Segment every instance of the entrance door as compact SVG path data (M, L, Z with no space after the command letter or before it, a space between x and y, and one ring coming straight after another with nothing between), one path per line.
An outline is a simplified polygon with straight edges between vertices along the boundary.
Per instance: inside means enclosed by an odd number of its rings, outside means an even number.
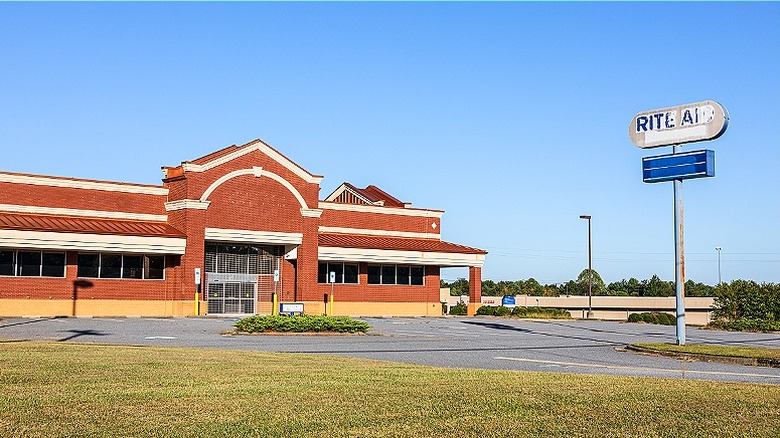
M257 276L249 274L213 273L207 273L208 314L252 314L256 313L257 294Z
M205 251L206 291L208 314L241 314L272 313L271 299L277 285L273 281L274 271L281 268L281 255L284 247L223 243L215 243L207 242Z

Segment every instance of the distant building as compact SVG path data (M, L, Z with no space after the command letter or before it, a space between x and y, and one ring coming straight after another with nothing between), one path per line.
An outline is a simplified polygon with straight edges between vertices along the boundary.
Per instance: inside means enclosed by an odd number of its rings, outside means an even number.
M274 292L280 302L303 303L307 314L325 314L332 286L335 294L333 314L368 316L391 315L441 315L439 272L441 267L469 267L472 303L480 303L481 268L487 252L440 240L442 210L414 208L372 185L362 189L345 182L322 201L318 198L322 177L310 173L259 139L241 146L233 145L200 158L165 168L161 186L0 172L0 316L98 315L183 316L195 314L196 301L201 315L271 314ZM200 270L201 288L196 299L196 270ZM335 284L329 283L333 271Z

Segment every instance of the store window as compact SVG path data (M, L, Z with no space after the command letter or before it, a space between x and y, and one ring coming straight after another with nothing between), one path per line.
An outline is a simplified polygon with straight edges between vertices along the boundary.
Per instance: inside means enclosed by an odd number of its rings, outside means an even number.
M424 266L394 265L368 265L368 284L397 285L424 285Z
M27 250L2 250L0 253L0 275L6 276L47 277L65 277L65 253L57 252L31 251Z
M341 284L358 284L359 280L358 272L359 272L357 264L342 263L329 263L321 262L318 266L318 283L330 283L329 278L330 272L335 272L335 282Z
M165 255L145 255L98 253L79 253L78 258L78 268L77 275L82 278L147 279L164 279Z

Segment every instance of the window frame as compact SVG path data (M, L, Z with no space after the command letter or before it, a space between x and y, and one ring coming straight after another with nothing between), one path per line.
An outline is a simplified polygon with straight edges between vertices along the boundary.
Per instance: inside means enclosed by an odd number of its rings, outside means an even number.
M67 273L67 255L65 251L60 251L34 250L18 248L5 248L1 251L7 253L12 253L11 268L11 274L0 274L1 277L41 278L65 278ZM43 275L44 265L43 263L45 255L52 255L54 254L61 255L63 262L61 275ZM36 253L39 255L38 260L38 265L37 274L26 273L22 274L23 265L20 262L21 258L20 253Z
M369 273L367 280L367 285L382 286L425 286L425 282L426 272L425 265L397 264L368 264L367 269ZM398 276L399 268L406 268L408 273L405 277L407 282L402 284L398 282ZM379 275L378 282L374 282L370 281L372 268L378 269ZM385 269L389 268L393 267L393 276L392 281L387 281L385 278ZM415 276L413 273L417 270L421 271L421 283L417 284L414 282Z
M80 252L77 256L89 256L98 255L97 276L87 276L78 274L78 269L80 265L77 260L77 278L83 278L105 280L128 280L155 281L166 280L167 254L148 254L126 253L117 253L109 252L105 253L99 252ZM103 260L104 256L119 256L120 260L118 277L103 277ZM134 257L141 257L141 278L125 276L125 256ZM150 278L149 274L150 270L150 258L162 257L161 278Z
M329 277L331 271L330 266L340 265L341 269L339 270L335 270L336 274L336 280L334 284L349 285L360 285L360 267L359 263L339 262L324 262L320 261L318 264L318 276L317 280L318 284L330 284ZM355 282L345 282L346 274L346 266L354 266L356 269L356 273ZM325 265L325 282L322 282L321 273L321 269L322 265Z

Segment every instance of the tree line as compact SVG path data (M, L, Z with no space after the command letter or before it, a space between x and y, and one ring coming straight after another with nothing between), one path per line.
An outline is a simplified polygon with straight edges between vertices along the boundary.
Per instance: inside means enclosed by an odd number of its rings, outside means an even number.
M576 278L563 283L540 284L534 277L526 280L504 281L482 280L482 296L520 295L547 296L588 295L589 282L588 277L588 270L584 269ZM675 295L675 281L663 281L655 274L649 279L639 280L633 277L606 284L596 270L592 270L592 294L610 296L638 296L661 297ZM685 283L685 296L694 297L715 296L716 287L688 279ZM441 280L441 288L449 287L451 296L468 295L469 283L466 278L460 278L451 283Z

